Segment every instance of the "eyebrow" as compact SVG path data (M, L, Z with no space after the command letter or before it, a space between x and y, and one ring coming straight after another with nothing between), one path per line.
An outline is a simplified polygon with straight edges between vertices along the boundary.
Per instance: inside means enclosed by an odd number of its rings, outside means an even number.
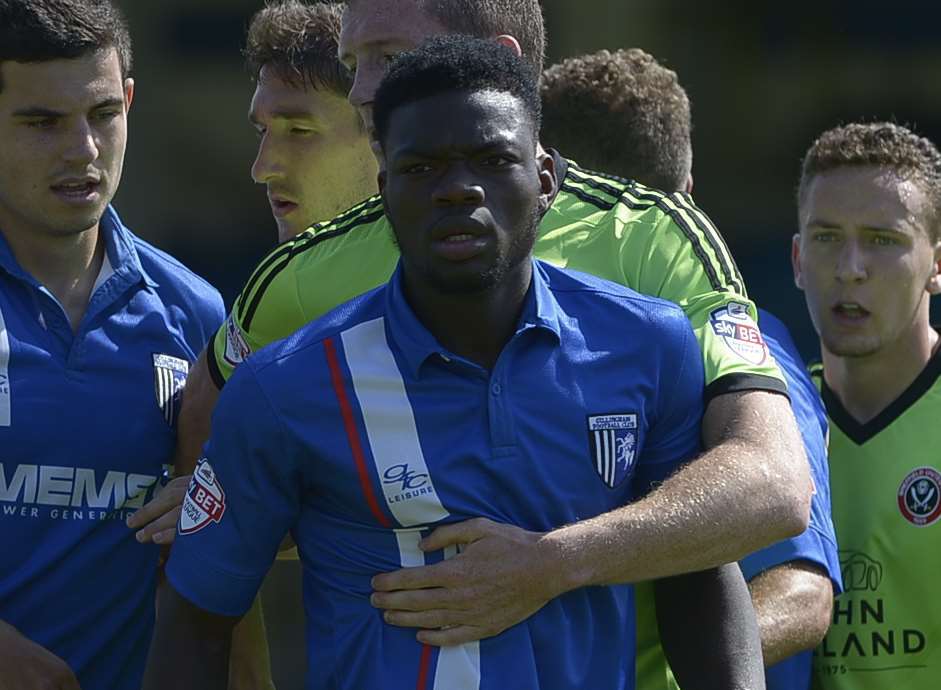
M67 113L49 108L38 106L32 106L13 111L12 115L15 117L39 117L48 118L65 117ZM106 99L94 105L91 109L92 111L107 107L124 106L124 99L115 97Z
M270 113L271 119L288 120L312 120L317 118L316 113L306 110L277 110ZM256 116L251 109L247 115L250 123L255 124L261 124L261 120Z
M811 218L807 224L807 228L817 228L825 230L839 230L842 226L820 218ZM868 232L889 233L906 236L906 233L896 228L875 226L871 225L863 225L861 229Z

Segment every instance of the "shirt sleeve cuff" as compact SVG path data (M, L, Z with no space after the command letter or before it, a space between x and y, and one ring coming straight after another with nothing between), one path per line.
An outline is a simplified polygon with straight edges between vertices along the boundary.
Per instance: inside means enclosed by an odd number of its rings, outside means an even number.
M197 607L215 614L232 617L240 617L249 610L262 584L264 576L256 577L233 575L207 562L205 554L189 554L179 538L172 549L166 568L167 579L178 593Z
M788 395L786 383L782 380L774 377L757 374L741 373L731 373L720 377L707 385L705 389L704 399L706 406L714 398L723 394L755 390L774 392L787 396Z

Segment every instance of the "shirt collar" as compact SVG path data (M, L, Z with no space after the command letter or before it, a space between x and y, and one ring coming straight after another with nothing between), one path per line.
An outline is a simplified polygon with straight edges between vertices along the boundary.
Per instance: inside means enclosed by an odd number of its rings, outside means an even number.
M110 267L112 273L101 282L105 282L117 273L122 279L121 283L130 283L143 280L150 286L156 285L145 272L140 262L131 234L123 224L114 208L108 205L100 221L99 229L105 241L106 262ZM36 285L36 279L26 272L17 262L5 237L0 232L0 267L11 275Z
M398 351L411 376L417 378L423 364L432 356L448 360L455 356L446 350L418 319L405 297L402 272L402 261L398 265L386 288L385 309L388 335ZM539 329L552 334L557 342L561 340L560 309L548 285L548 278L540 261L533 260L533 275L514 338L524 331L532 329Z

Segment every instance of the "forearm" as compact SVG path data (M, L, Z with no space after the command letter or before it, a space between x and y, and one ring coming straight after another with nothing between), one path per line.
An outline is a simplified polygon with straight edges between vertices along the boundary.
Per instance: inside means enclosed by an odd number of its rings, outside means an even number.
M174 464L178 475L191 474L202 452L203 445L209 437L211 416L220 393L212 379L208 366L205 349L191 368L183 394L177 433L177 443L174 455Z
M142 686L142 690L226 690L232 629L237 620L213 615L199 609L186 600L167 583L158 593L158 610L157 623L149 652Z
M730 412L724 405L717 410L711 404L707 416L722 411L727 432L709 431L712 447L669 478L645 498L611 512L547 533L539 545L557 581L556 594L581 586L634 582L705 569L737 560L747 554L806 528L811 488L807 464L788 403L783 396L767 393L744 393ZM756 401L744 399L755 395L765 396ZM771 491L780 482L789 487Z
M229 665L229 690L265 690L274 688L271 672L269 651L260 594L256 598L251 608L233 630L231 651Z
M680 686L686 690L720 690L765 688L758 628L748 591L737 564L730 564L715 569L658 580L654 585L658 623L664 651Z
M832 612L833 594L831 581L821 566L805 561L795 561L768 570L758 575L748 583L759 626L765 666L771 666L795 654L815 647L823 638L829 626Z

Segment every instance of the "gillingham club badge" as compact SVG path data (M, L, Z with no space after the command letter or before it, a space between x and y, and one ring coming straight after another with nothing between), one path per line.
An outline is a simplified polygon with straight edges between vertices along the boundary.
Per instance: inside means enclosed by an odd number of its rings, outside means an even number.
M637 456L638 447L637 415L632 413L591 415L587 419L591 455L591 459L599 476L609 488L615 488L629 476Z
M941 516L941 474L934 467L921 467L913 470L905 477L899 487L897 499L899 509L905 519L916 526L925 527L934 524Z
M178 415L181 402L181 394L187 378L189 367L189 363L184 359L164 354L153 353L153 360L155 393L158 405L168 425L173 426Z

